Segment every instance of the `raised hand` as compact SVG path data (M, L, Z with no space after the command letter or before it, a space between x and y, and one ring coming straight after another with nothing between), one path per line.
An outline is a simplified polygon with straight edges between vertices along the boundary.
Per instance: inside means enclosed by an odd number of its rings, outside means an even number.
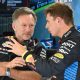
M27 52L27 48L26 47L22 45L13 38L11 38L11 41L6 41L3 46L6 47L10 48L10 49L6 51L11 52L17 55L22 56L23 53L26 52Z

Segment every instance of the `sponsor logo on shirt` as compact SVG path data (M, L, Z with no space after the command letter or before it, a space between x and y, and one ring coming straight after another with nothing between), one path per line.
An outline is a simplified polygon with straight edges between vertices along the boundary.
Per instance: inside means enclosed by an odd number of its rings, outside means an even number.
M60 59L63 59L64 57L64 55L60 53L56 53L55 55L54 53L54 56Z

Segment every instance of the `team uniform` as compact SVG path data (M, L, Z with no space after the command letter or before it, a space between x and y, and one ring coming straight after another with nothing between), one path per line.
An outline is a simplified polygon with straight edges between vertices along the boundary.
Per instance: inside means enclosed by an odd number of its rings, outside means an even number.
M52 55L54 56L52 56L48 59L46 59L46 55L42 53L41 53L39 58L37 58L36 64L36 68L37 72L38 72L44 77L49 77L53 76L56 80L64 80L64 73L66 68L76 61L79 61L78 58L80 55L80 34L73 26L71 29L64 34L62 38L62 42L59 48L55 54ZM45 80L47 80L46 78Z
M6 37L1 37L0 40L0 48L2 48L0 51L0 62L8 62L13 60L15 58L20 56L18 56L12 53L8 52L7 53L7 49L11 49L4 46L3 48L3 44L4 45L6 41L11 41ZM27 64L26 62L26 66L20 67L15 67L15 69L24 71L25 70L32 70L32 68L31 67L27 65ZM0 76L0 80L15 80L6 76ZM28 41L25 41L21 44L27 46L28 46L28 45L30 42L30 40L26 40ZM29 50L31 47L28 47ZM31 46L30 44L29 46ZM6 64L5 63L5 65L6 65Z
M32 53L33 56L36 61L35 64L36 70L34 70L41 74L44 80L46 80L51 77L53 76L55 79L60 80L64 80L64 73L66 68L76 61L80 61L78 59L80 52L80 34L73 26L69 31L64 34L62 38L62 42L59 49L58 48L57 53L54 49L51 53L53 53L53 56L49 57L46 55L48 55L48 51L43 48L43 47L38 45L34 47L32 44L32 43L29 45L25 45L27 46L31 46L29 47L28 48L29 52ZM15 54L6 52L6 48L4 52L4 50L2 51L0 51L0 60L1 62L4 61L2 62L6 61L10 61L16 57L18 56L16 55ZM16 67L16 69L23 70L33 70L27 66L24 67L22 68L23 67L19 68L21 67ZM8 39L6 38L1 38L0 41L0 46L3 47L2 44ZM14 80L8 77L1 77L0 79L4 78L4 80ZM26 58L25 56L24 58ZM23 44L24 46L24 43Z

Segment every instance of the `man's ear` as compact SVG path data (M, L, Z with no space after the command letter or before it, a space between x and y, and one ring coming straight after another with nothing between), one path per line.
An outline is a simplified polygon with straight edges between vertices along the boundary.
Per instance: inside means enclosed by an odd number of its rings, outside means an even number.
M59 23L63 20L62 19L61 17L56 17L57 22Z
M12 26L12 28L15 32L15 23L13 21Z

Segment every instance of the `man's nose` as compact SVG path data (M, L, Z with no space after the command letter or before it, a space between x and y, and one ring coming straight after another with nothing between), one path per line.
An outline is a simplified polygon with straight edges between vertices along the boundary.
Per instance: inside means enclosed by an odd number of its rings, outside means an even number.
M30 31L31 30L29 26L28 25L25 29L26 31Z
M48 29L48 23L46 23L45 28Z
M45 28L48 29L48 25L46 24Z

